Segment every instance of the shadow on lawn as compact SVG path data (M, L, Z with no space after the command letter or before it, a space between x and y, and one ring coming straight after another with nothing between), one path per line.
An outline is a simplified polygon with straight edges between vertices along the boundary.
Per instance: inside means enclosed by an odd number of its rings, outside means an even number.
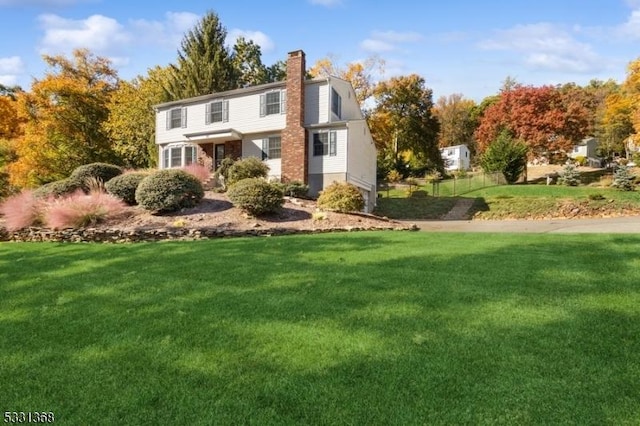
M40 402L71 422L102 421L207 423L215 417L217 423L413 424L418 423L631 423L638 417L640 348L640 315L632 309L638 300L634 261L638 239L602 236L597 239L538 237L531 243L519 236L505 236L495 243L485 235L465 235L458 244L445 237L420 234L369 233L126 245L0 245L0 293L5 303L0 310L0 361L1 400L16 408ZM600 262L594 262L591 248L601 243Z

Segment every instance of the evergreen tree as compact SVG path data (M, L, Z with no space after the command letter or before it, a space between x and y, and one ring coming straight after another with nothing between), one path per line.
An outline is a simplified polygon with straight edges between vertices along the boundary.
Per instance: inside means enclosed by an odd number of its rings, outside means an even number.
M509 131L503 129L498 136L487 148L480 161L484 171L488 173L501 172L509 185L515 183L525 170L526 163L527 147L522 141L513 139L513 137Z
M176 100L204 95L232 89L239 87L237 81L237 74L234 67L231 54L225 44L227 32L221 23L216 13L208 11L195 27L186 34L182 41L178 56L177 64L170 65L171 73L165 89L170 100Z

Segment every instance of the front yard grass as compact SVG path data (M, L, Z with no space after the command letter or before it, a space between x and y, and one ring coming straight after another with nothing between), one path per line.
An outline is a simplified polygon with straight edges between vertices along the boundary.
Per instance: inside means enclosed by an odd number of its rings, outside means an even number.
M52 411L60 424L511 424L636 424L640 415L640 261L637 255L640 236L588 235L431 234L386 231L283 237L117 245L30 243L1 243L0 250L0 403L2 411Z

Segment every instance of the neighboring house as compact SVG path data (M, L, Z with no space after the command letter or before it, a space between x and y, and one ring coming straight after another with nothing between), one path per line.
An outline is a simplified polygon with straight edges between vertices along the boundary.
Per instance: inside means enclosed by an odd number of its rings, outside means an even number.
M568 154L569 157L573 159L580 156L587 158L594 158L594 159L598 157L597 152L598 142L596 138L592 137L588 137L583 139L583 140L574 146L572 150Z
M454 146L445 147L440 149L442 158L443 158L445 165L445 169L449 171L464 170L470 169L470 151L466 145L458 145Z
M286 81L265 84L156 105L156 143L159 149L159 163L161 168L180 167L197 162L214 170L225 157L240 158L254 156L262 159L270 168L270 178L285 182L300 181L309 185L311 195L315 196L334 181L352 183L360 189L365 199L366 211L372 211L376 200L376 148L350 82L334 77L305 80L305 53L301 50L288 53Z

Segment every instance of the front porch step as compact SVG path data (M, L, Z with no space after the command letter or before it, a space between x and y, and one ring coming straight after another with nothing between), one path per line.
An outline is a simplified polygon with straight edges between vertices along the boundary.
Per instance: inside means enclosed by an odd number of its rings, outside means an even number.
M216 187L216 180L215 175L211 174L209 178L205 181L203 183L203 188L206 190L210 190Z

